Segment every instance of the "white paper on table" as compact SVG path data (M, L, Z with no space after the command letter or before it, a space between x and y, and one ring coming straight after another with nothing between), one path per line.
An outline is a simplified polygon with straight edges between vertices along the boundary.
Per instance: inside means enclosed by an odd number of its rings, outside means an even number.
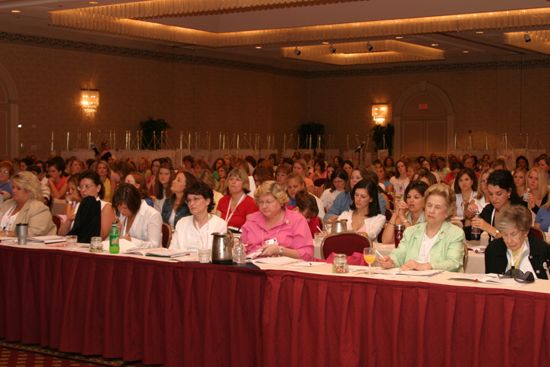
M509 285L520 286L521 284L517 282L512 278L501 278L496 274L484 274L462 273L456 273L448 279L451 280L455 280L470 281L488 284L494 284Z
M309 261L311 262L304 261L300 261L298 262L292 263L288 265L289 267L300 268L314 267L317 266L324 265L327 263L323 262L319 262Z
M402 270L396 267L397 268L383 269L377 268L373 268L373 274L395 275L418 276L430 277L443 272L443 270L438 270L434 269L428 270Z
M284 256L279 256L281 257L268 257L258 258L253 261L253 263L257 264L274 265L287 265L301 262L301 260Z

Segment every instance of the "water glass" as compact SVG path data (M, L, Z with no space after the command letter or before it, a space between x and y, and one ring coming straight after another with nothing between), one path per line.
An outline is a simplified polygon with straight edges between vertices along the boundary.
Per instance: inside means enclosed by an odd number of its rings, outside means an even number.
M211 253L211 249L207 248L201 248L198 250L198 254L199 262L202 263L209 263L210 261Z
M89 247L90 252L102 252L103 250L102 238L100 237L93 237L91 238L90 249Z
M24 224L20 223L16 225L16 234L19 246L20 245L26 245L27 243L28 228L28 224Z
M75 247L77 243L77 236L75 235L69 235L65 236L67 247Z

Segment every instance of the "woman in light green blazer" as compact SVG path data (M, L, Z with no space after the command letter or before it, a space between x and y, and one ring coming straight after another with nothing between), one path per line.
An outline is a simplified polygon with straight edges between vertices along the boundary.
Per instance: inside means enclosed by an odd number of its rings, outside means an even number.
M399 245L390 255L378 260L382 267L386 268L399 267L403 270L422 270L437 269L456 272L462 270L464 251L464 233L462 229L450 223L450 219L455 210L455 195L451 188L444 184L437 184L430 187L425 194L425 214L426 222L407 228Z

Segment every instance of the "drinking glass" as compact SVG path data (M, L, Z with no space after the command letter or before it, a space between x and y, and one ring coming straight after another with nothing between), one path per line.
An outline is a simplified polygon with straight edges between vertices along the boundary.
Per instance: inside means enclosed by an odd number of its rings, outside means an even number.
M367 247L365 248L364 249L363 254L365 262L368 264L369 268L369 274L372 274L372 268L371 270L372 265L376 260L376 256L375 249L371 247Z

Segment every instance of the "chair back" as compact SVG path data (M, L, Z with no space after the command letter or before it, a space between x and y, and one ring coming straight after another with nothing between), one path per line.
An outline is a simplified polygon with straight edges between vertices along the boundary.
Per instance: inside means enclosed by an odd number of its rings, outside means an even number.
M349 256L356 252L362 253L365 247L370 247L371 244L368 238L359 234L347 232L326 236L321 245L321 254L325 260L331 253L343 253Z
M162 232L162 245L164 248L168 248L170 244L172 235L172 231L170 225L163 223L161 228Z
M545 237L543 232L539 229L532 227L531 227L528 235L530 235L537 238L542 240L545 241Z
M56 235L59 231L59 230L61 223L61 218L57 215L52 215L52 219L54 224L55 224L56 228Z

